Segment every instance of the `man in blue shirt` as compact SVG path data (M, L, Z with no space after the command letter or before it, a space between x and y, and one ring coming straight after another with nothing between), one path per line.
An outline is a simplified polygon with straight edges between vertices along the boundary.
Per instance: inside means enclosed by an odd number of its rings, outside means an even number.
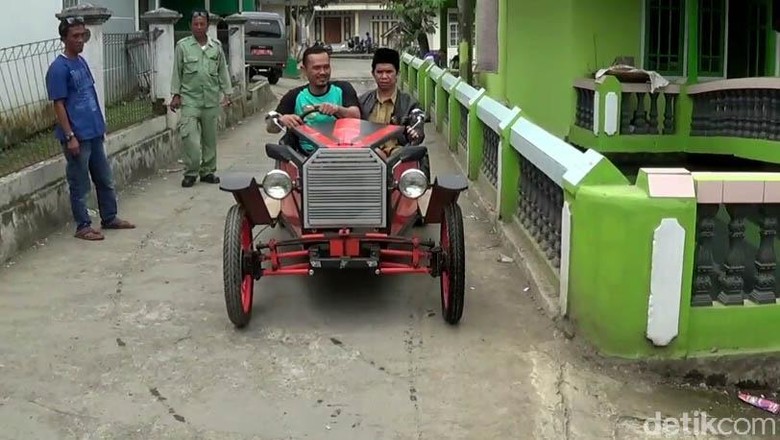
M302 124L329 121L334 121L335 117L360 119L361 115L356 91L350 83L343 81L331 81L331 73L330 56L324 47L318 46L311 46L304 52L302 62L308 80L308 84L291 89L281 98L276 110L280 115L279 120L280 124L289 129ZM301 149L308 154L314 152L315 146L305 139L299 139ZM309 114L305 121L300 117L310 106L320 106L319 111ZM267 131L271 133L277 133L281 130L269 120ZM291 137L289 130L286 142L291 143L295 142Z
M83 19L76 16L62 19L59 26L59 35L64 44L64 53L58 56L49 67L46 77L48 97L53 101L57 122L54 133L62 145L67 164L66 170L72 213L76 226L76 238L88 240L104 240L103 233L92 228L86 202L90 189L90 177L95 184L103 229L133 229L134 225L117 217L117 200L114 187L111 167L107 159L104 144L106 129L104 116L99 105L92 75L86 60L80 55L84 48L87 32Z

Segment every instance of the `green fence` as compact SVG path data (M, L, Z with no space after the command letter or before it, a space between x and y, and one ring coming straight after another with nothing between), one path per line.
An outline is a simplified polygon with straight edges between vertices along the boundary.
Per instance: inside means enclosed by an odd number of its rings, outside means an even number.
M602 354L626 358L680 358L712 355L775 352L780 346L780 308L775 280L780 270L775 263L776 232L780 200L780 174L692 173L685 169L641 169L634 185L606 158L594 150L583 152L541 128L518 107L509 108L428 61L403 54L400 87L414 95L431 114L435 129L444 135L451 153L467 172L474 188L489 202L506 230L517 230L556 281L559 310Z

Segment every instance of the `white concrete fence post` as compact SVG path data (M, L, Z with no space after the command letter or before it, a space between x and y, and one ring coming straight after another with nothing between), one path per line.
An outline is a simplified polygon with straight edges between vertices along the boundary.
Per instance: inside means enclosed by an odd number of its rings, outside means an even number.
M229 42L229 58L228 62L231 79L234 85L234 95L240 95L246 91L246 63L244 54L245 38L245 24L249 19L242 14L234 14L224 19L228 26Z
M58 20L71 17L79 17L83 18L90 35L89 39L85 44L84 50L82 56L86 59L95 80L95 87L98 98L98 102L105 118L106 113L105 102L106 91L104 69L105 64L104 59L104 31L103 26L108 19L113 15L111 11L104 7L95 6L90 4L82 4L77 6L66 8L54 15Z
M159 8L142 15L141 19L149 24L150 52L155 70L153 77L153 92L155 102L166 107L171 100L171 83L173 70L175 41L174 25L183 16L179 12L163 8Z
M216 14L209 12L209 21L208 32L207 30L208 35L214 39L218 39L218 26L221 20L222 20L220 16Z

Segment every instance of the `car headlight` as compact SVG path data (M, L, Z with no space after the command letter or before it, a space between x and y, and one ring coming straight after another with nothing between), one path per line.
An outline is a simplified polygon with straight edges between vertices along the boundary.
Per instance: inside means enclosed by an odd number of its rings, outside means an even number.
M422 196L427 191L428 183L426 176L420 169L410 169L403 172L400 177L398 184L398 188L405 197L412 199L416 199Z
M262 182L262 187L264 192L273 199L280 200L286 197L292 190L292 181L289 175L284 170L274 169L267 173Z

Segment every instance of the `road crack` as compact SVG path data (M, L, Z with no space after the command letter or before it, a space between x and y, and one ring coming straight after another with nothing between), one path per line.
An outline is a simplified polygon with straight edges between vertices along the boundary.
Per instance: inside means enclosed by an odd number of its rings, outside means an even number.
M28 398L27 402L39 407L55 413L60 415L72 417L89 419L93 420L97 420L99 418L87 415L59 409L52 406L47 405Z
M559 405L561 409L562 417L562 421L563 438L567 440L571 438L571 408L564 388L567 383L566 378L566 364L562 363L559 367L555 385L556 393L559 399Z
M421 318L413 313L409 317L409 324L405 333L406 337L404 341L408 357L408 381L410 401L412 402L415 414L415 423L417 435L417 440L422 439L422 420L418 396L417 383L419 360L419 349L422 345Z

